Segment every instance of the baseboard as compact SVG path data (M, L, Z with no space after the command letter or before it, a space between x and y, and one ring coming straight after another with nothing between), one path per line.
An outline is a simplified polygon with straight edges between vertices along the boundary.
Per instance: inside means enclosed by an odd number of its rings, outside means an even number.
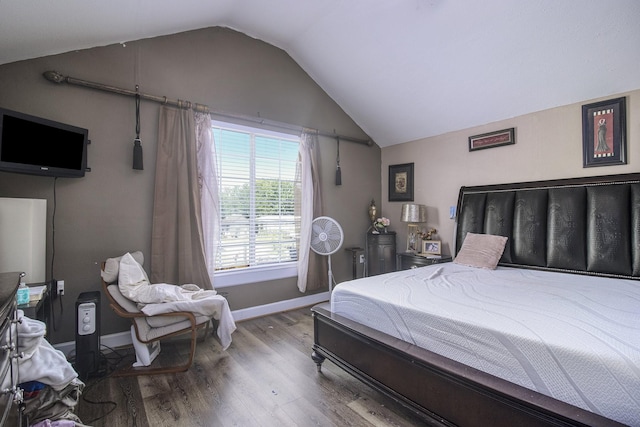
M132 340L130 331L129 331L106 335L102 335L100 338L101 347L115 348L130 345L132 345ZM62 342L64 343L53 344L54 348L63 352L68 360L75 355L75 341Z
M329 301L331 293L327 292L320 293L283 301L232 311L233 317L236 322L253 318L295 309L322 302Z
M331 298L329 292L320 293L264 305L242 309L232 311L233 318L237 322L299 308L327 301ZM106 335L101 335L100 340L101 346L112 348L116 348L133 344L130 331ZM63 352L67 358L75 353L75 341L54 344L54 348Z

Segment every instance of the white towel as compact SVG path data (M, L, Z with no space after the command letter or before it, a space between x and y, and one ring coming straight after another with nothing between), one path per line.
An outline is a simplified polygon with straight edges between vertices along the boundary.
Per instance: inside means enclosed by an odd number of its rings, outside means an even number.
M44 323L24 316L22 311L18 310L18 317L21 321L13 325L13 334L17 331L19 343L18 352L24 352L23 357L17 358L18 364L19 379L20 383L31 381L38 381L48 385L57 390L61 390L77 377L77 374L62 352L53 348L44 337L46 333L46 327ZM7 375L3 380L2 387L4 389L10 386L10 379Z
M22 310L18 310L18 318L22 321L16 325L18 325L19 341L18 352L23 352L25 358L31 357L31 356L38 348L42 341L44 341L44 337L46 333L46 325L41 321L25 317Z
M59 391L65 388L78 375L73 368L67 361L65 355L60 351L53 348L46 340L42 340L38 348L30 358L18 359L20 382L38 381L48 385L55 390Z

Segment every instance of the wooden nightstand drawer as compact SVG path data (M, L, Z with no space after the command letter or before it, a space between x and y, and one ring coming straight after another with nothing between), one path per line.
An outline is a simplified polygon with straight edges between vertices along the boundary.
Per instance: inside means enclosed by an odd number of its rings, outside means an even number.
M379 245L395 245L395 233L393 234L388 233L386 234L371 235L371 241L374 242Z
M398 255L397 266L399 270L403 270L425 266L439 263L448 262L452 261L452 257L448 256L443 256L440 258L429 258L411 253L402 253Z

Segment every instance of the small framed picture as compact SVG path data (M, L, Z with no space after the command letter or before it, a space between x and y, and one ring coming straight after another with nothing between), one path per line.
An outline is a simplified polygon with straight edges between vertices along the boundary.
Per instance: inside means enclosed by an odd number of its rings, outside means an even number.
M423 240L422 243L422 254L427 255L441 255L441 241L437 240Z
M469 137L469 151L473 151L495 147L515 144L515 128L510 128L502 130Z
M414 201L414 185L413 181L414 175L414 163L405 163L407 164L391 165L389 167L389 188L388 201Z

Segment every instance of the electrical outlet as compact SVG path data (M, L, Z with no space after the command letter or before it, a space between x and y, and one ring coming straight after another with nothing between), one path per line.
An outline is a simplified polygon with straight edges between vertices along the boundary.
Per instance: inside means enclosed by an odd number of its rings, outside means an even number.
M363 264L365 262L365 258L364 254L361 254L359 257L359 263Z
M56 295L64 295L64 280L58 280L57 283Z

